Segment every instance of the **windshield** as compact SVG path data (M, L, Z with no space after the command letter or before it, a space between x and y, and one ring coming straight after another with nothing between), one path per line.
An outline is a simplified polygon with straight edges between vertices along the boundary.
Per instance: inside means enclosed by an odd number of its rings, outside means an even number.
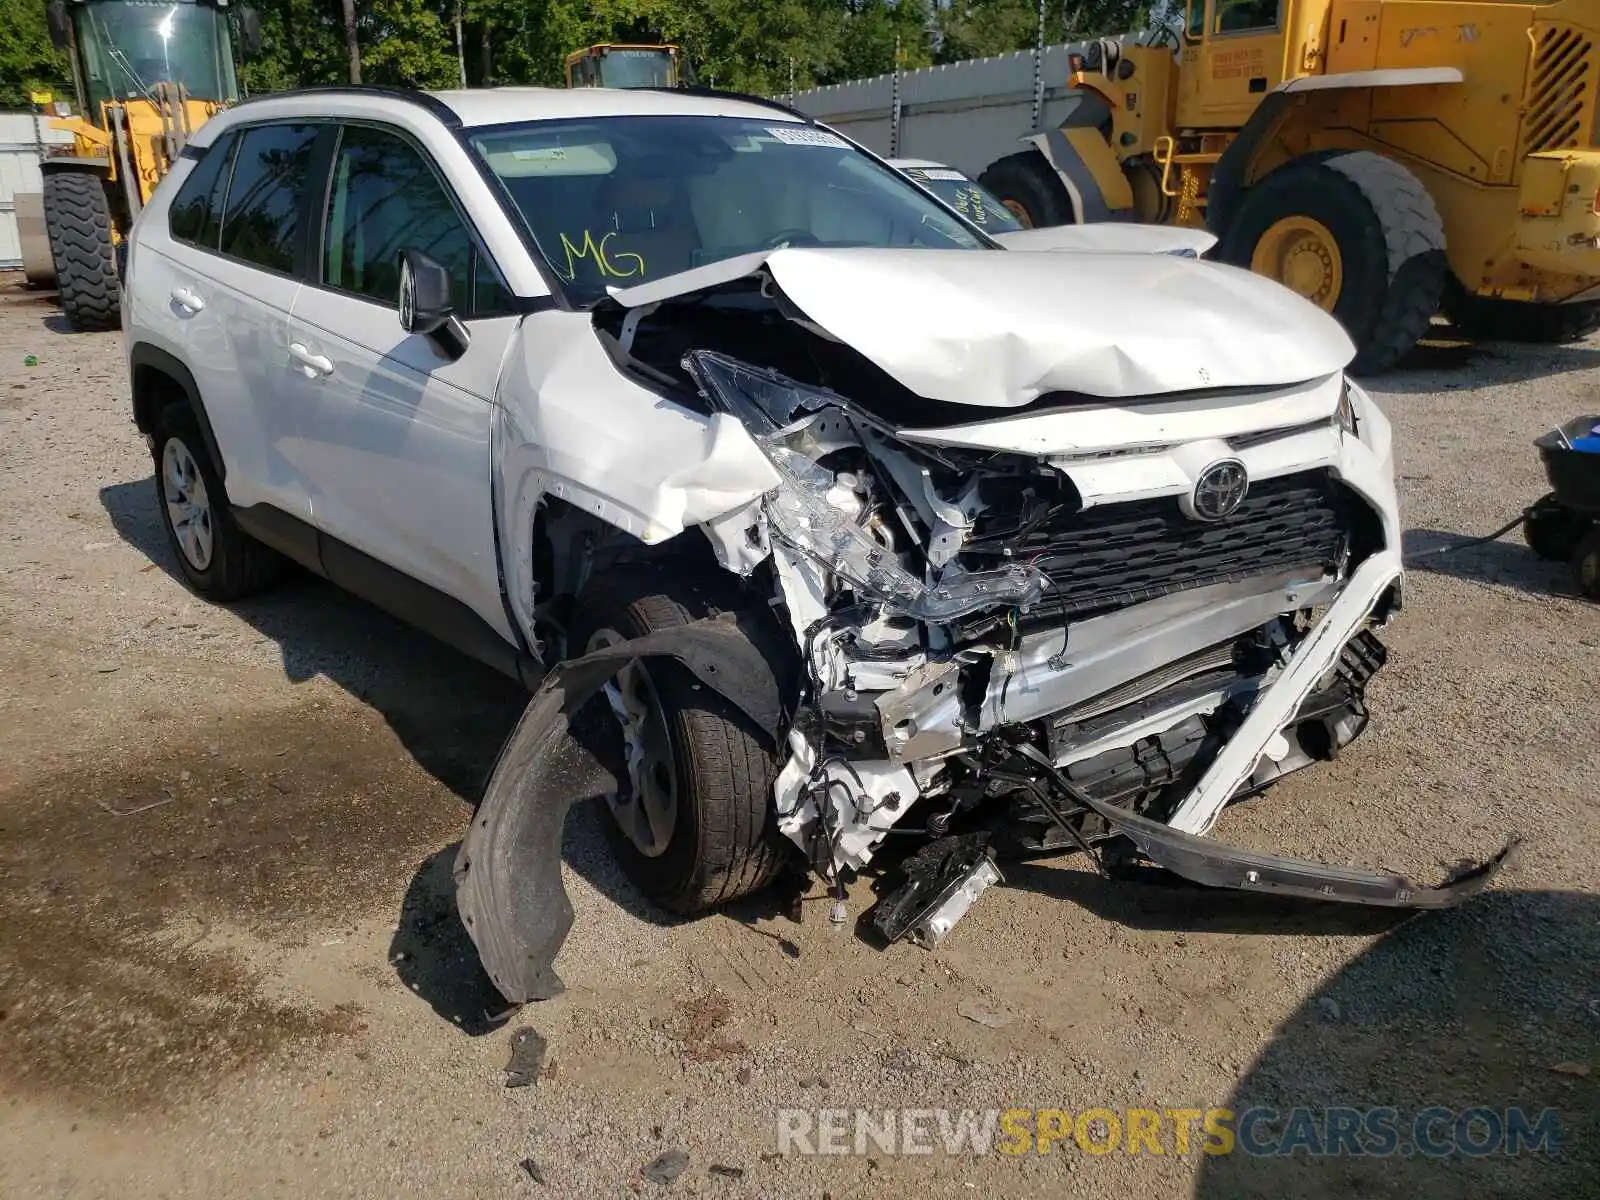
M237 100L237 86L225 18L214 7L163 0L102 0L75 8L77 42L82 55L89 103L96 111L103 100L144 96L156 82L167 81L183 84L192 98L222 103Z
M603 86L616 88L637 87L670 87L674 85L672 62L667 51L652 49L612 49L603 53L599 60L600 80Z
M1019 230L1025 227L996 197L953 168L904 168L907 176L927 189L974 224L991 234Z
M471 137L474 148L505 187L544 258L564 282L571 301L588 305L603 296L608 286L626 287L753 251L781 246L991 248L993 244L903 177L826 130L792 122L727 117L635 116L582 120L544 121L481 131Z

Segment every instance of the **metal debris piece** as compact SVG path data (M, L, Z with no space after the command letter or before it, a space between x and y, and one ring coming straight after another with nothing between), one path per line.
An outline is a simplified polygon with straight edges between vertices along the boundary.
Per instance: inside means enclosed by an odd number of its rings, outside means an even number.
M530 1027L523 1027L513 1034L511 1040L511 1057L505 1068L506 1075L505 1086L509 1088L529 1086L537 1081L542 1067L548 1044L543 1037Z
M132 809L122 810L117 809L102 800L95 801L98 807L115 817L126 817L131 816L162 807L173 802L175 797L168 795L167 797Z
M524 1158L519 1165L532 1182L542 1185L546 1182L541 1169L535 1160L531 1158Z
M670 1184L687 1168L689 1157L685 1151L676 1148L664 1152L651 1162L640 1168L640 1173L645 1179L663 1186Z
M721 1164L711 1164L708 1168L708 1174L734 1179L742 1178L744 1174L744 1169L740 1167Z

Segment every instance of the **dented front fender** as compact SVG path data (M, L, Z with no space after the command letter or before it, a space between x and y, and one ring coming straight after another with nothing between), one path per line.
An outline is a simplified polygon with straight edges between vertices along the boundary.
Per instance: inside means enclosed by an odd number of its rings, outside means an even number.
M573 804L615 792L625 774L620 737L605 705L589 703L618 668L633 659L672 658L739 709L775 750L784 718L782 685L772 663L732 615L721 615L604 648L561 664L546 676L503 749L453 868L458 910L490 979L507 999L518 1002L551 998L565 989L552 965L571 928L573 911L561 878L562 827Z

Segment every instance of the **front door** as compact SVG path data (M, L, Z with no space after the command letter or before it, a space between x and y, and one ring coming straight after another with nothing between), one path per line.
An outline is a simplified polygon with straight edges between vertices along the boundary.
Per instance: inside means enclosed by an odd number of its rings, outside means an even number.
M513 637L500 594L491 486L491 414L501 363L520 319L435 168L415 142L390 129L353 124L343 127L332 161L319 258L293 308L288 351L301 378L296 391L296 464L309 486L314 524L324 533L470 607L504 637ZM403 331L397 313L400 252L418 249L450 269L457 309L470 331L470 345L459 358L451 358L430 339ZM336 580L362 591L361 580L342 579L329 563Z
M1266 93L1282 82L1289 0L1215 0L1207 6L1207 24L1196 64L1191 64L1188 52L1184 56L1184 71L1196 76L1193 88L1184 87L1181 92L1176 124L1185 128L1235 128L1247 121Z

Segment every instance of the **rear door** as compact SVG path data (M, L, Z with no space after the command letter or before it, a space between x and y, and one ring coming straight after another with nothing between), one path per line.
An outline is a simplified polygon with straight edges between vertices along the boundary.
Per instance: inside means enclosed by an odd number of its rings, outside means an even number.
M288 347L300 374L295 393L297 435L291 450L294 466L308 482L315 523L324 533L471 608L505 639L514 640L501 596L495 542L490 452L491 410L502 362L519 320L506 290L455 197L426 151L406 134L379 124L351 123L342 126L333 152L312 269L294 307ZM471 335L465 354L452 359L431 339L402 330L397 309L400 252L417 249L449 268L456 306ZM325 550L330 576L357 591L369 590L373 581L343 577Z
M293 431L285 393L292 380L287 353L289 316L300 285L296 276L302 206L321 125L278 122L230 130L207 150L180 188L167 215L167 237L141 238L136 303L147 307L134 318L137 328L155 331L155 344L190 367L217 441L230 502L244 508L265 502L305 520L310 516L308 494L283 455Z

